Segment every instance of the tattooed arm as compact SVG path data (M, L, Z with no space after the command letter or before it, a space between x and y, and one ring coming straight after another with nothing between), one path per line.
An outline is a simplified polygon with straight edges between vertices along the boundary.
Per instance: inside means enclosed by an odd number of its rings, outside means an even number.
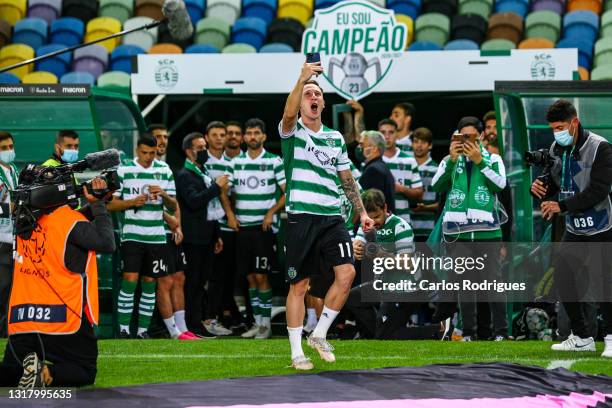
M340 179L341 185L347 198L353 206L354 212L359 215L363 231L366 232L370 230L374 225L374 221L370 218L365 210L359 193L359 189L349 169L337 172Z

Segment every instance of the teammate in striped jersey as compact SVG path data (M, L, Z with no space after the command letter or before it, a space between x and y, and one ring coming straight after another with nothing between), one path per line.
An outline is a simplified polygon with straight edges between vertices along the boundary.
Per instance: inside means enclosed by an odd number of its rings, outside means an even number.
M403 152L396 146L397 125L392 119L384 119L379 122L378 128L385 138L386 148L382 158L385 163L393 175L395 182L395 214L399 216L410 223L410 200L421 200L423 193L423 185L418 170L417 164L414 158Z
M406 102L402 102L395 105L391 113L390 117L397 125L397 138L396 143L398 148L403 152L408 154L412 154L412 135L411 126L415 112L415 108L413 104Z
M308 345L317 350L322 359L329 362L335 362L332 346L325 340L328 329L346 301L355 273L351 239L341 215L339 188L335 182L339 176L344 192L360 216L362 226L367 232L374 224L363 208L357 185L352 176L345 143L342 134L323 125L321 121L321 114L325 106L322 89L311 77L323 73L319 63L304 63L297 83L287 98L282 120L279 125L287 184L287 203L288 221L286 233L286 271L290 287L287 299L287 320L293 368L304 370L313 369L312 362L304 356L301 343L304 315L304 298L309 282L309 276L333 267L336 279L327 293L321 318L308 340Z
M124 272L119 295L118 306L120 329L120 337L130 338L130 324L134 303L134 294L137 284L139 273L143 273L141 288L142 292L139 304L138 338L148 338L147 330L155 307L155 279L168 274L168 257L163 214L165 208L175 212L177 206L174 179L169 167L155 160L157 148L155 139L147 134L138 139L136 152L137 156L132 162L120 166L117 170L121 186L115 197L108 205L109 211L125 211L121 237L121 249Z
M248 280L249 294L255 320L255 325L241 336L245 338L267 339L272 336L270 323L272 292L268 277L275 255L274 247L275 237L272 229L277 217L277 212L285 207L285 176L281 157L265 151L263 144L266 139L265 124L259 119L250 119L245 124L244 140L248 150L233 159L234 178L235 211L239 225L237 237L237 247L240 248L236 260L238 276L246 276ZM280 192L280 198L276 198Z
M413 136L413 148L415 159L417 163L420 176L423 183L424 192L422 200L413 201L411 207L411 215L412 225L415 235L415 240L422 242L427 240L435 225L436 216L438 209L438 204L437 195L432 189L432 180L437 171L438 163L431 158L430 153L433 143L433 136L429 129L423 127L415 129Z

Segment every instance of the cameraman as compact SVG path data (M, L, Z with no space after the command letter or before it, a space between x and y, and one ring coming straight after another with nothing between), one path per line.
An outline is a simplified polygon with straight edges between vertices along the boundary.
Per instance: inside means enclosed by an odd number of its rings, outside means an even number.
M111 219L103 201L90 194L85 186L84 196L90 204L87 208L94 218L90 223L82 212L74 210L67 204L57 208L39 218L29 238L17 235L13 284L10 297L9 339L0 368L0 386L27 388L50 386L82 386L94 383L96 375L97 343L93 328L98 322L98 282L96 252L111 253L116 250ZM106 190L106 183L100 179L94 179L92 185L94 190ZM46 365L43 361L50 361L52 365Z
M574 106L566 100L558 100L549 107L546 119L553 131L555 140L548 151L553 162L531 186L531 195L543 200L541 206L543 219L550 220L554 214L566 215L566 231L562 239L563 243L583 242L600 243L612 241L612 147L604 138L583 128ZM577 252L571 245L564 244L556 259L555 278L561 299L569 317L573 333L564 342L551 346L552 350L565 351L595 351L595 344L593 338L588 336L583 308L578 300L578 287L584 280L578 280L575 272L581 267L586 254ZM604 263L600 271L601 275L604 301L600 305L601 314L608 327L608 333L612 333L612 304L609 299L612 286L612 275L608 264ZM602 357L612 357L612 334L607 334L605 341L605 350ZM558 200L550 199L558 193Z

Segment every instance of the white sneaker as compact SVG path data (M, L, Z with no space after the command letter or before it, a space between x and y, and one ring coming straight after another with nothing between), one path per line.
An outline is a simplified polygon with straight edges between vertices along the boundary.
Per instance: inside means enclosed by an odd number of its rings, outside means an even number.
M272 333L271 328L264 326L260 326L258 331L254 338L257 339L268 339L272 337Z
M592 337L590 337L583 339L570 333L568 339L558 344L554 344L551 346L551 350L556 351L575 351L579 352L586 351L596 351L595 343Z
M604 350L601 356L603 357L612 358L612 334L608 334L604 339Z
M461 340L458 341L462 342L472 342L472 337L470 336L463 336Z
M332 351L334 350L333 346L324 338L313 337L312 335L308 337L307 342L308 346L316 350L319 354L322 360L331 363L335 362L336 360L335 356Z
M255 325L253 325L248 331L244 332L241 336L243 338L253 338L258 334L259 330L259 326Z
M314 368L314 366L310 359L303 355L292 359L292 362L291 367L296 369L297 370L310 370Z
M232 331L226 328L220 323L216 320L211 320L210 323L202 322L204 326L208 331L216 336L224 336L231 335Z

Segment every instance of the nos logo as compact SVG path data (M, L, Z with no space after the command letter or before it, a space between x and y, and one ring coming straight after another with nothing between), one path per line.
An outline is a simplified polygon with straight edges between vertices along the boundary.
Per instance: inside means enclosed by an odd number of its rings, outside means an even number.
M237 186L245 186L251 189L255 189L259 187L265 187L266 185L266 180L264 179L260 179L255 176L251 176L245 179L243 178L239 178L236 182Z

